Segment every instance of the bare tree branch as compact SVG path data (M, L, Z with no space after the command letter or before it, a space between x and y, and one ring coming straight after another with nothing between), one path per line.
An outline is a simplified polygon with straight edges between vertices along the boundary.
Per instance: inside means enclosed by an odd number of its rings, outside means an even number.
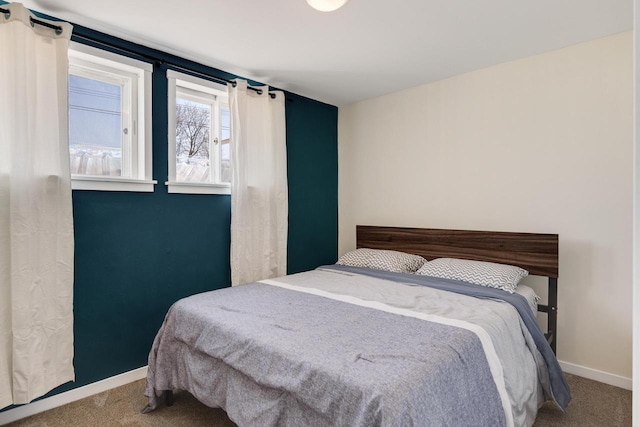
M194 157L209 157L210 135L210 118L211 112L209 108L204 108L199 106L186 104L176 104L176 156L187 155L189 158Z

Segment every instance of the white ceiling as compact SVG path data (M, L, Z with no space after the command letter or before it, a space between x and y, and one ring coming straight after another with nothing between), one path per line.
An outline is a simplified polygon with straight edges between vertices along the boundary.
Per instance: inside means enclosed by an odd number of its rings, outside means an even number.
M98 30L305 96L338 106L382 95L503 62L532 55L632 29L633 0L350 0L342 9L329 13L315 11L303 0L189 0L183 1L147 0L21 0L27 7Z

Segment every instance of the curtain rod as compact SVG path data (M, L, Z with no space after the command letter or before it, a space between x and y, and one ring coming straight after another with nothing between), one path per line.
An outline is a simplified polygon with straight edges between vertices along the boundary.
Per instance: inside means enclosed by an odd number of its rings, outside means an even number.
M76 34L72 34L72 38L85 40L97 44L105 46L118 51L132 54L170 67L199 77L219 83L230 84L234 87L238 84L231 80L226 79L199 72L189 68L185 67L155 56L138 52L131 49L121 47L109 42L102 41L88 36ZM260 94L264 93L262 89L249 86L247 88ZM270 98L274 98L277 96L273 93L269 93Z
M31 25L38 24L51 29L55 30L56 34L61 34L63 30L64 29L60 26L54 25L48 22L37 19L30 16L30 21ZM11 11L7 9L1 8L0 9L0 13L4 13L6 18L8 19L11 15Z
M114 49L119 51L128 53L154 61L188 73L193 74L208 80L212 80L218 83L232 84L234 88L238 84L230 80L205 74L179 65L154 56L137 52L130 49L124 48L111 43L98 40L84 35L72 34L72 38L82 39ZM61 34L64 29L60 26L55 25L48 22L37 19L30 16L30 20L31 24L38 24L55 30L56 34ZM259 94L263 93L263 89L248 86L248 89L252 90ZM0 8L0 13L3 13L9 17L11 13L9 9ZM276 94L269 93L270 98L275 98Z

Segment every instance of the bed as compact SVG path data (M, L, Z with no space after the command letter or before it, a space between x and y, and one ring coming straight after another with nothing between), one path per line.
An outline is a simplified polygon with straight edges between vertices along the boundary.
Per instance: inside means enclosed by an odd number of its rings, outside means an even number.
M458 281L342 265L321 266L316 270L195 295L176 302L169 310L151 348L145 394L149 399L145 413L171 401L171 390L187 390L207 406L224 408L231 420L242 426L317 425L374 426L379 425L503 425L532 426L538 409L545 400L553 400L563 410L570 401L570 391L555 357L558 261L558 236L553 234L515 233L364 226L357 226L357 247L398 251L422 256L426 259L455 258L509 264L549 278L549 303L537 307L548 314L548 332L542 333L528 301L519 294Z

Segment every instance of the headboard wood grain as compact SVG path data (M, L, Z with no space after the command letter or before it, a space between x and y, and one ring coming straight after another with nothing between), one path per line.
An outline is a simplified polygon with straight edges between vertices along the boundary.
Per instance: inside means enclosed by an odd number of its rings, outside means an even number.
M528 270L530 274L552 278L558 278L558 234L552 234L477 231L369 226L358 225L356 230L357 238L357 248L366 248L395 250L419 255L429 260L442 257L457 258L494 262L515 265Z

